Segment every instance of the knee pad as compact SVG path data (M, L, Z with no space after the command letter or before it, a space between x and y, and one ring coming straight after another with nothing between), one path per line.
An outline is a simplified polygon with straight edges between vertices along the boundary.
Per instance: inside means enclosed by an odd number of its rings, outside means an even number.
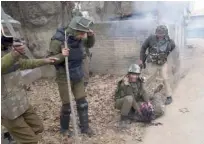
M61 115L70 115L71 113L71 109L70 104L63 104L61 108Z
M84 98L80 98L82 99L79 99L76 101L77 105L77 109L80 110L87 110L88 108L88 103L86 99Z

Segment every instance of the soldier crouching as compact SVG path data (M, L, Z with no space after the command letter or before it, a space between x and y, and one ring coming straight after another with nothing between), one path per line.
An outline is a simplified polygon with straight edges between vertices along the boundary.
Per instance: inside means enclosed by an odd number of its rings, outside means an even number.
M136 64L132 64L129 68L128 73L122 80L118 82L117 89L115 95L115 107L121 111L121 124L122 126L126 126L129 121L131 120L139 122L150 122L154 119L162 115L163 115L164 111L162 103L158 103L158 99L154 97L150 101L150 98L147 94L144 88L143 84L144 80L140 75L141 71L140 66Z

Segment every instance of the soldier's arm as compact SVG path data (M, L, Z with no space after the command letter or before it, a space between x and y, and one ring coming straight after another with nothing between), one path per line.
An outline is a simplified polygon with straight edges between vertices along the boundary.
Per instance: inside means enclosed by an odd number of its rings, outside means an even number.
M18 60L19 56L15 55L11 52L7 54L1 58L1 68L2 74L7 73L7 72L10 68L11 67L14 65L17 60Z
M149 41L150 43L151 36L149 36L144 42L141 48L140 55L140 60L144 61L145 57L145 55L146 51L149 46Z
M123 85L122 81L119 81L117 85L117 87L115 93L115 99L118 99L124 97L125 93L124 88L124 83Z
M34 68L49 64L49 62L48 62L44 59L19 59L19 62L18 60L17 64L19 68L19 69L23 70L28 69L34 69Z
M176 47L175 43L171 38L170 43L170 52L172 52L175 48Z
M56 40L51 40L49 50L49 56L51 56L56 58L59 59L52 64L56 65L54 64L59 64L63 62L65 59L66 58L62 55L61 51L61 47L62 43L60 41Z
M93 34L94 35L87 36L87 38L83 40L83 43L85 48L89 48L93 47L93 46L95 43L95 35Z

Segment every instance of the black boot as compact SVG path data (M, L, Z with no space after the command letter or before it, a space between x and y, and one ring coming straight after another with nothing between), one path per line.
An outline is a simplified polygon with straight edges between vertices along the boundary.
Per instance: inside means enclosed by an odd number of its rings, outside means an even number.
M94 136L94 134L93 130L89 127L88 114L88 103L85 98L82 98L76 101L77 105L77 110L79 118L80 124L81 133L87 134L90 138L93 134Z
M171 96L169 96L166 98L165 105L167 105L171 104L173 100Z
M70 104L64 104L61 109L60 120L60 130L61 134L66 135L70 136L68 137L72 136L72 133L69 129L69 125L70 119L71 109Z
M130 123L131 123L129 117L130 116L125 116L121 115L121 118L119 123L119 127L122 129L127 129L128 128Z
M10 144L16 144L16 142L10 134L11 133L8 132L4 133L4 139L7 139L9 143Z

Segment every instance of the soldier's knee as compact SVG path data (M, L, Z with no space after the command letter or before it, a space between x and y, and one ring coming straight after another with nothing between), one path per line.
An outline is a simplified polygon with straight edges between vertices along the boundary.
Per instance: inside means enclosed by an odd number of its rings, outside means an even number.
M88 103L85 97L81 98L77 100L76 101L78 111L79 110L83 110L88 109Z
M63 104L61 108L61 115L70 115L71 113L71 108L69 103L67 104Z
M133 103L133 96L127 96L124 98L124 102L131 104Z

